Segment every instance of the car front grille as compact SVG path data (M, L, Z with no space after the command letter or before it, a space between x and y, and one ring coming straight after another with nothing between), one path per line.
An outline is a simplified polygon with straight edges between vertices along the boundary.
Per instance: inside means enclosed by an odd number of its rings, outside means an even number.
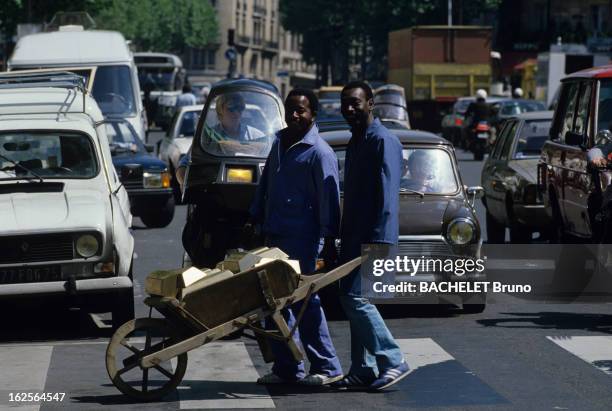
M0 264L29 263L66 260L72 260L74 257L74 251L73 238L71 234L59 234L48 235L43 234L35 236L22 236L0 237Z
M132 180L124 181L122 182L126 190L137 189L141 189L144 187L143 184L142 179L137 180L139 181Z
M417 241L399 241L398 250L399 255L416 256L414 257L427 256L439 256L450 257L454 255L452 248L447 244L441 241L427 241L423 242Z

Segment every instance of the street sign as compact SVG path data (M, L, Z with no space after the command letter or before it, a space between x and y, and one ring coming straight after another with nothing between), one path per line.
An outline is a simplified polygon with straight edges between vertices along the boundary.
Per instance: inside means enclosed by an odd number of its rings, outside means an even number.
M277 71L277 76L280 77L287 77L289 76L289 72L286 70L281 70Z
M225 58L231 61L235 61L237 57L237 53L235 49L234 48L230 48L226 50L225 54Z

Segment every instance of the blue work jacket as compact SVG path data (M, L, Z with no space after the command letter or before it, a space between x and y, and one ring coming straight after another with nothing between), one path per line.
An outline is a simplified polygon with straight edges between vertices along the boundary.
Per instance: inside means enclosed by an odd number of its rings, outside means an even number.
M263 223L263 232L268 236L302 239L311 243L318 243L322 237L338 237L340 213L337 157L331 148L319 135L317 126L314 124L305 136L283 153L281 142L282 130L278 132L265 165L255 197L250 209L251 215L258 221Z
M365 136L357 136L353 135L347 146L344 175L344 199L341 229L341 256L345 260L349 260L360 255L361 244L380 243L397 244L399 232L399 194L402 169L402 146L397 137L381 124L376 118L366 131Z

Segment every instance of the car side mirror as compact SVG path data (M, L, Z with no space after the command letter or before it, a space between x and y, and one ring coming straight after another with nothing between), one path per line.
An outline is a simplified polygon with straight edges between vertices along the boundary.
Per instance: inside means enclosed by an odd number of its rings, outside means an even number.
M581 134L570 131L567 131L565 135L565 141L568 145L577 146L582 146L584 142L584 136Z
M145 144L145 148L148 153L153 153L155 150L155 146L152 144Z
M600 130L596 135L595 140L595 144L598 145L603 145L612 142L612 133L610 130L604 129L605 130Z
M470 200L470 204L474 206L476 199L481 199L484 195L484 188L481 186L472 186L466 188L466 193L468 196Z

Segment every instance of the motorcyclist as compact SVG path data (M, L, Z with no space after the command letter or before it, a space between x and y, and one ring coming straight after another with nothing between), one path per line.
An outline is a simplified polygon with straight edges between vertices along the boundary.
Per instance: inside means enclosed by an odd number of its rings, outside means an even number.
M471 103L468 107L465 116L467 122L467 126L470 130L475 125L482 121L488 121L492 116L492 111L490 106L486 103L487 93L484 89L480 89L476 91L476 101Z
M513 90L512 95L513 98L518 99L522 98L524 94L523 90L519 87L518 87Z

